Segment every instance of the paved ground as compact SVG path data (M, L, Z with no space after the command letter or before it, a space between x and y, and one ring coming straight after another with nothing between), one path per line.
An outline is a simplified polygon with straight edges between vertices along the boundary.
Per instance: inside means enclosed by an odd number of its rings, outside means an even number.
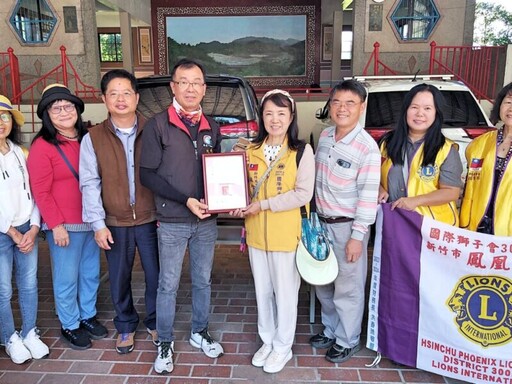
M151 366L157 353L142 323L137 333L135 350L127 355L118 355L114 349L116 334L112 320L114 315L110 301L107 276L103 276L98 299L98 317L111 331L106 339L93 342L93 347L85 351L73 351L60 339L59 323L55 315L52 292L49 256L46 243L42 242L40 246L38 326L42 332L42 338L50 347L51 353L49 359L32 361L21 365L14 365L5 353L4 348L0 349L0 384L127 384L202 383L206 384L269 383L455 383L456 381L418 370L396 366L384 357L376 368L365 367L374 359L375 353L364 348L354 357L343 364L332 364L325 360L322 353L311 348L307 342L309 337L321 329L317 303L315 324L309 324L309 294L306 287L301 287L296 342L293 348L294 356L281 373L268 375L260 368L253 367L250 362L253 354L260 346L256 328L257 315L252 278L247 257L239 253L236 245L218 245L213 276L210 332L221 341L226 353L222 358L211 360L188 344L189 328L191 314L189 269L185 267L178 298L178 313L175 327L177 336L174 372L170 375L162 376L155 374ZM143 277L139 263L132 279L138 308L143 311ZM105 271L104 258L101 270Z

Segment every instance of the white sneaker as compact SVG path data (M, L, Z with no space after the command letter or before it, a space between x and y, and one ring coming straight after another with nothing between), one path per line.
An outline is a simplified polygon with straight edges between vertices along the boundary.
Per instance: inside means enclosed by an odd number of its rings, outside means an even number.
M208 332L207 328L206 328L200 332L196 333L191 333L191 338L190 336L189 342L193 347L197 348L201 348L206 355L211 358L216 358L222 356L224 352L222 346L218 342L214 340Z
M265 363L266 360L272 351L272 345L264 344L260 347L260 348L254 355L252 359L252 365L256 367L263 367Z
M5 346L5 350L7 354L15 364L21 364L31 359L32 357L30 352L25 346L22 341L21 337L19 336L18 332L14 332L11 336L9 340Z
M271 373L276 373L281 371L289 360L291 360L292 356L292 350L285 354L281 354L273 350L265 361L263 368L264 372Z
M39 332L38 328L33 328L23 340L24 345L29 351L33 359L39 359L48 357L49 353L49 349L47 345L40 339Z
M173 362L174 342L160 342L158 348L158 352L157 357L154 363L154 369L158 374L171 373L174 367Z

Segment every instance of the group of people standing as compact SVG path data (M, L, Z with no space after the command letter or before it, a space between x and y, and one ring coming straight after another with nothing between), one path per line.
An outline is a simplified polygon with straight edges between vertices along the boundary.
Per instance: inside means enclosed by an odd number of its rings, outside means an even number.
M49 355L49 349L40 338L36 325L37 305L37 234L43 229L48 241L51 259L54 298L63 340L72 348L82 350L91 347L92 341L106 337L109 331L97 319L96 302L100 279L100 250L104 249L107 261L111 296L116 315L114 321L117 333L115 348L118 353L127 354L135 348L135 335L140 319L134 305L131 284L136 251L139 255L145 278L145 328L158 349L154 370L159 373L173 371L174 331L176 299L185 251L189 248L192 282L193 311L190 344L212 358L222 356L223 348L208 332L212 267L217 230L215 217L208 214L206 205L202 203L203 193L201 155L220 151L219 125L211 118L203 115L200 105L206 89L204 69L197 63L186 59L178 62L172 72L173 104L148 122L137 110L139 94L135 76L124 70L111 70L104 75L101 82L102 99L108 111L107 119L88 130L80 117L84 110L84 102L62 84L52 84L44 89L36 111L43 125L32 142L29 154L21 145L21 128L25 119L6 97L0 96L0 164L2 175L0 183L0 314L1 341L13 362L20 364L32 358L39 359ZM16 331L11 307L13 270L16 277L22 322L21 332Z
M223 346L208 333L212 271L217 230L216 221L204 201L202 154L220 152L220 132L217 122L202 113L201 102L206 92L205 71L199 62L183 58L171 70L172 105L147 121L136 110L139 98L136 78L125 70L111 70L101 80L102 99L108 109L108 119L86 131L81 118L85 103L62 85L56 83L44 89L37 111L43 126L34 139L28 157L19 140L24 116L2 95L0 101L0 341L15 364L48 356L49 349L40 338L36 325L37 303L37 234L41 228L47 235L51 258L55 302L63 339L74 349L89 349L92 340L104 338L109 332L96 318L96 297L99 285L100 249L105 250L117 333L115 349L122 355L135 348L134 336L140 320L132 299L131 276L137 249L145 277L145 328L158 349L153 369L158 373L171 373L174 367L176 300L185 253L188 248L192 290L192 320L189 343L212 359L224 355ZM322 131L316 152L298 137L296 103L287 91L277 89L267 92L261 100L259 133L246 153L251 204L230 214L245 219L249 259L254 279L258 312L258 333L263 344L252 357L252 364L268 373L280 372L291 358L296 326L298 295L301 280L295 264L295 253L301 234L301 207L308 205L314 195L316 210L338 261L338 276L333 283L315 288L320 302L323 330L309 339L313 348L326 349L326 360L343 363L359 350L367 270L367 246L378 203L390 202L393 208L411 209L452 225L460 224L456 205L462 186L462 165L455 145L441 134L443 99L439 89L425 84L417 85L406 96L397 127L383 139L380 147L358 122L365 109L367 93L363 85L354 80L346 80L331 88L328 108L333 126ZM505 125L474 140L466 150L469 172L460 215L461 226L487 233L511 236L510 207L504 200L512 185L512 175L508 165L512 152L512 83L499 93L490 117ZM15 330L11 306L13 269L15 273L22 321L21 332Z
M330 118L335 125L322 131L315 156L311 147L298 139L296 104L287 91L273 90L264 95L261 102L261 128L252 146L247 150L249 185L252 201L248 207L234 211L234 215L245 218L250 262L254 278L258 313L258 332L263 344L252 358L252 364L269 373L280 372L292 357L292 346L295 334L300 277L295 264L295 254L301 234L301 206L308 205L315 191L316 211L330 239L338 264L338 276L333 283L316 287L316 293L321 305L323 330L309 339L313 348L326 349L326 359L335 363L344 362L359 350L362 318L364 311L364 294L367 269L367 245L369 237L369 226L375 221L380 174L380 154L377 144L358 122L365 109L366 91L362 84L354 80L348 80L336 85L330 92Z

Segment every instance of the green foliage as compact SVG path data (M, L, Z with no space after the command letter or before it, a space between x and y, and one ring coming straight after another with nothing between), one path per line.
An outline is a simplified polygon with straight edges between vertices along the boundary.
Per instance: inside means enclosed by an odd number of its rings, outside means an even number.
M121 35L118 33L101 33L97 35L99 39L100 57L100 62L122 62L123 60L122 54Z
M506 10L502 5L485 2L477 2L475 14L475 26L474 43L481 45L494 46L512 44L512 13Z
M170 69L180 59L186 57L193 58L201 62L209 74L225 74L248 77L253 76L301 76L305 74L305 41L285 41L261 37L247 37L234 40L229 43L222 43L215 41L193 45L187 44L179 44L169 36L168 40L169 64Z

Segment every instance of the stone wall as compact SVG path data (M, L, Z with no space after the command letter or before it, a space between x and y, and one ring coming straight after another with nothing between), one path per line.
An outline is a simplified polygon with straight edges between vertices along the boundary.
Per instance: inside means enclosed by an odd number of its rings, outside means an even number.
M389 17L399 0L391 1L385 1L379 4L383 7L382 18L382 29L377 31L370 31L370 6L375 4L372 0L354 1L354 38L353 47L354 51L352 67L353 75L361 75L373 51L375 41L380 44L380 55L382 63L402 74L412 74L419 70L423 73L427 73L429 64L430 42L435 41L437 45L450 46L472 45L475 4L475 0L434 1L441 17L428 40L424 41L412 41L404 42L398 39L391 24Z

